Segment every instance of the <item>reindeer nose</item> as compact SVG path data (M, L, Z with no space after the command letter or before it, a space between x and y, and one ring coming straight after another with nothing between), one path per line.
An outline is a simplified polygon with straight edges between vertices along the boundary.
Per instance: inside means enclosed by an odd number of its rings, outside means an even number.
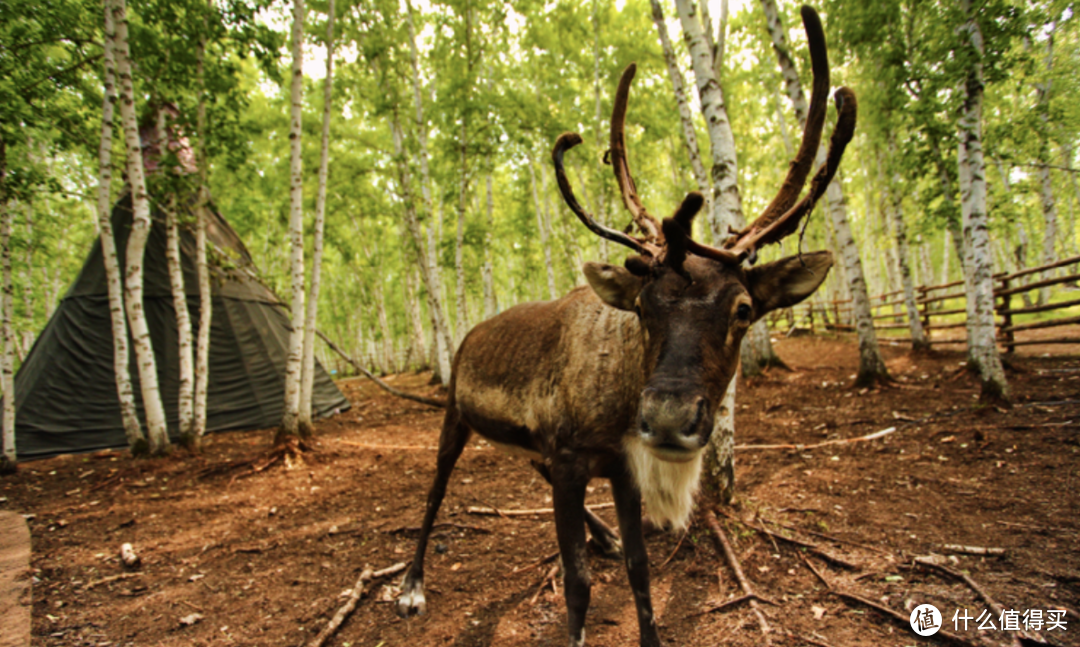
M654 442L683 444L689 438L700 434L700 428L707 411L707 400L703 396L674 392L667 392L653 388L647 388L642 395L640 414L640 426L643 439Z

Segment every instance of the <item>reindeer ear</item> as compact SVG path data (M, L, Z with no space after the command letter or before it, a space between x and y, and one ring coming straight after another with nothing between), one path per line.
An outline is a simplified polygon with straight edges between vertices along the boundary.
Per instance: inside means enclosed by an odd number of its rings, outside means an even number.
M584 264L583 271L591 288L603 302L612 307L622 310L633 311L636 300L644 284L644 280L622 267L606 264L590 262Z
M770 311L795 305L810 295L821 285L833 263L832 254L826 250L785 258L747 270L748 287L755 305L755 313L759 319Z

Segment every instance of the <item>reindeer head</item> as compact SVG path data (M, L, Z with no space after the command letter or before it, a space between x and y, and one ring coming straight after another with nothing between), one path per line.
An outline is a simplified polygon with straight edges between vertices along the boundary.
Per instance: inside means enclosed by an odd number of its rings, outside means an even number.
M751 225L733 234L719 249L692 240L691 222L705 201L701 193L691 192L671 217L659 222L642 206L629 170L623 133L630 84L637 69L633 63L624 71L617 90L611 123L610 158L624 203L642 235L634 237L598 224L577 202L563 168L563 153L583 141L577 133L562 134L554 145L553 158L560 190L569 207L593 233L635 250L622 267L588 262L583 269L591 288L608 306L637 313L645 351L646 385L641 395L636 434L653 455L663 460L677 462L694 459L708 442L721 400L737 368L742 338L750 325L770 311L794 305L813 293L824 279L833 261L828 251L797 255L753 268L757 250L796 231L800 220L810 213L832 179L856 124L856 101L853 91L842 86L835 93L838 116L827 159L812 179L809 193L799 201L821 139L829 90L829 72L823 31L817 13L803 6L802 15L809 42L814 79L810 106L801 146L775 199Z

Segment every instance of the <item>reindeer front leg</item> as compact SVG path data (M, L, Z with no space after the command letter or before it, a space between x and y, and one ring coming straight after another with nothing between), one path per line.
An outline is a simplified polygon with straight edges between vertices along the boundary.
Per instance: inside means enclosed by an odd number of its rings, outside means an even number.
M638 615L640 642L640 647L660 647L661 643L658 632L651 601L648 557L643 533L641 495L628 467L623 470L618 470L611 480L612 491L622 539L625 561Z
M550 471L553 490L553 499L557 536L564 574L564 587L567 610L567 622L570 639L569 647L583 647L585 640L584 626L591 595L591 585L586 549L585 518L585 497L589 476L586 465L567 451L559 453L553 460Z

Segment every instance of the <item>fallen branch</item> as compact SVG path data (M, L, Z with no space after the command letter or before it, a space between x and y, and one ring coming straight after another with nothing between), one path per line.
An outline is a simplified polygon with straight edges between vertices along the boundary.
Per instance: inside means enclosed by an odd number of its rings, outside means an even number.
M444 528L448 527L463 530L467 530L484 534L491 534L491 530L482 527L446 522L433 524L432 529ZM418 526L413 527L409 526L404 526L399 528L383 531L385 534L396 534L408 532L418 532L422 529Z
M795 640L818 647L832 647L828 643L812 639L806 637L787 630L780 630L780 633L791 639Z
M913 560L918 564L922 566L934 569L964 583L982 599L990 608L993 614L1000 618L1003 614L1003 609L994 599L969 576L965 574L951 569L939 563L928 557L917 557ZM1014 633L1011 640L1013 647L1020 647L1021 643L1018 635ZM1021 631L1021 636L1025 633Z
M541 581L536 591L529 602L530 606L535 605L540 595L548 583L550 582L553 591L556 596L558 595L557 585L555 581L560 566L557 564L552 567Z
M831 590L832 588L830 584L818 570L813 565L805 555L798 553L799 556L802 561L813 574L820 580L827 590Z
M775 606L780 606L777 602L763 597L755 593L750 593L729 600L699 612L686 617L693 617L717 612L746 602L757 601L763 602Z
M481 506L470 506L465 510L469 514L491 516L509 517L514 516L531 516L553 514L554 508L525 509L521 510L507 510L493 507ZM584 506L590 510L606 509L614 506L613 502L604 503Z
M328 638L334 634L348 617L355 609L358 602L365 592L366 585L376 579L395 574L405 569L406 564L402 562L378 571L373 571L367 566L362 572L345 604L340 608L327 625L308 645L308 647L321 647Z
M520 568L516 567L512 570L512 574L515 574L531 570L539 566L554 560L559 557L559 552L557 551L534 562L527 566Z
M82 586L82 590L86 591L90 590L100 585L135 577L141 577L142 573L134 572L136 573L125 573L109 576L89 582Z
M845 600L863 605L886 615L894 619L906 629L910 628L910 618L878 603L858 595L841 591L833 590L830 593ZM974 644L957 635L942 629L936 635L941 636L955 643L969 647L975 647Z
M674 557L681 547L688 534L688 528L682 534L675 548L663 563L658 567L657 572L662 571L667 565Z
M941 547L947 552L981 556L1003 556L1007 550L1002 548L955 545L951 544L946 544Z
M370 372L342 349L321 331L316 330L317 334L330 348L362 374L374 382L380 387L395 396L437 408L445 408L447 403L442 400L433 399L402 391L391 386Z
M724 513L727 517L744 525L748 528L761 533L769 537L775 538L796 546L807 549L828 561L849 570L858 571L863 569L860 566L830 554L819 546L810 542L800 540L782 535Z
M819 443L807 445L797 444L775 444L753 445L735 445L735 450L799 450L799 451L841 444L846 444L869 441L878 439L897 431L897 427L889 427L889 428L863 436L854 438L829 440Z
M727 537L712 510L706 510L706 521L720 545L737 579L744 594L754 596L748 603L758 620L760 628L767 644L771 644L768 635L771 630L767 621L757 602L757 596L745 575Z
M813 530L798 528L775 521L762 518L766 522L794 532L800 532L837 543L851 545L868 550L885 554L890 554L894 552L874 546L840 538Z

